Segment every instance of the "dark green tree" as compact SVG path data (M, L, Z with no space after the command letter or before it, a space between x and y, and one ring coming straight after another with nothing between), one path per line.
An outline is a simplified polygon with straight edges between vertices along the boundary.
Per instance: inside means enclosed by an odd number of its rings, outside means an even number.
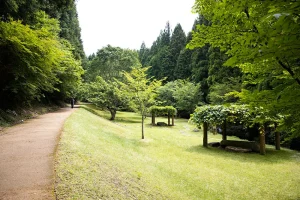
M139 55L139 59L143 67L147 66L147 62L148 64L149 62L150 49L146 47L145 43L143 42L138 53Z
M73 53L76 59L80 60L85 58L85 55L81 38L81 30L79 26L78 16L77 14L76 5L74 4L63 12L62 12L59 19L60 19L60 25L61 29L60 33L60 37L66 39L72 44L73 48Z
M168 76L168 80L175 80L175 71L179 55L180 55L180 53L184 48L186 44L186 36L180 24L177 24L173 32L171 37L170 48L170 62L171 62L169 66L166 67L168 67L167 72Z

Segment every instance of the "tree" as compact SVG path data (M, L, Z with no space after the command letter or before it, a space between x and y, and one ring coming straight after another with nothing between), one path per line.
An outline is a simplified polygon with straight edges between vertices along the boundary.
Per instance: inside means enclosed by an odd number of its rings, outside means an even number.
M10 16L11 17L16 20L22 20L24 24L29 24L31 25L35 23L33 14L37 12L42 11L46 12L51 18L54 18L58 19L60 14L74 5L75 5L75 1L73 0L58 0L54 1L34 0L3 0L1 1L0 2L0 15L4 21L8 20Z
M161 79L165 77L170 81L173 75L173 69L174 67L172 61L172 57L170 49L171 33L170 25L169 22L167 22L164 30L160 32L160 34L157 38L157 39L152 45L150 49L146 65L150 65L151 67L147 73L148 73L148 77L152 77L153 76L158 79Z
M210 86L208 97L210 103L217 105L215 104L233 103L238 101L238 99L233 93L242 91L241 90L242 85L241 80L241 78L229 77L228 80L221 83L217 83L217 82Z
M201 14L212 23L209 25L198 25L197 30L193 34L193 40L188 44L189 48L201 47L208 43L214 47L219 47L221 51L225 51L229 58L224 65L237 66L248 75L247 85L251 84L257 86L268 77L272 76L272 89L262 90L257 89L247 90L244 89L240 95L243 101L249 103L254 106L260 105L272 110L268 113L272 115L280 113L286 116L285 121L281 127L295 135L299 135L300 125L300 112L299 108L300 96L300 68L299 57L300 51L299 47L300 27L299 13L300 1L235 1L231 0L227 1L219 1L197 0L194 7L195 11Z
M98 49L96 56L90 61L86 74L88 81L93 81L95 80L97 76L101 76L104 80L109 81L107 80L111 81L115 79L121 79L123 75L122 76L122 71L130 71L132 66L134 66L140 64L138 59L138 55L136 51L131 50L127 49L123 49L119 47L113 47L109 45L99 50Z
M162 79L166 77L169 81L172 75L172 71L170 70L172 67L171 53L170 50L169 46L163 46L156 55L152 57L149 63L151 66L151 68L149 70L149 76L153 76L158 79Z
M209 46L207 45L201 48L194 49L191 56L191 65L192 73L191 80L195 82L200 83L201 87L201 91L203 92L203 97L205 102L208 102L207 97L207 96L209 92L209 88L207 80L208 78L209 60L209 56L208 52Z
M161 47L168 46L170 45L171 35L171 31L170 24L171 23L167 22L164 30L161 32L160 37L160 41L159 46Z
M201 101L202 97L202 93L200 91L200 84L195 84L191 82L184 80L175 80L177 81L173 81L169 82L163 86L159 87L157 91L159 93L158 94L156 98L157 103L164 106L173 106L177 109L179 114L184 117L189 117L189 115L193 112L196 107Z
M144 119L145 119L150 107L154 104L155 90L161 85L161 81L156 80L152 80L148 78L146 72L149 68L150 67L142 68L139 65L138 67L134 67L131 72L124 72L125 79L124 84L120 82L121 86L121 90L124 94L130 98L130 102L129 103L131 108L135 110L137 112L141 114L142 120L142 139L144 139Z
M229 93L234 92L240 92L242 87L242 74L241 70L237 67L224 67L223 65L228 58L224 52L222 52L217 48L209 47L209 63L208 76L207 80L209 88L208 99L209 103L215 104L232 103L238 101L238 98L233 95L229 95Z
M180 24L177 24L172 34L170 44L170 53L171 59L170 57L171 63L168 69L168 74L169 80L175 80L175 72L174 72L176 67L178 58L182 49L184 49L186 41L186 36Z
M202 99L202 94L200 88L201 88L200 84L197 84L190 82L182 80L177 80L178 83L177 83L173 96L176 102L176 106L177 110L181 111L181 115L184 116L189 117L189 115L193 112L197 105L199 105Z
M144 42L143 42L140 49L138 53L139 55L139 59L142 65L142 66L146 66L149 61L149 59L148 61L149 57L150 49L147 48Z
M71 7L62 12L60 18L59 17L61 30L60 33L60 37L66 39L71 43L73 47L72 51L75 58L79 60L85 58L85 55L81 38L81 30L79 26L78 16L77 13L76 6L74 3Z
M36 22L34 26L24 25L19 21L0 22L0 72L0 89L1 87L0 96L1 102L0 107L11 106L22 103L29 104L34 100L40 100L49 96L46 95L57 92L63 96L67 96L67 88L74 86L81 80L81 75L83 71L79 63L70 52L70 45L68 41L59 39L58 35L60 30L58 20L49 18L44 12L39 12L34 15Z
M0 31L0 89L0 108L7 107L22 106L22 104L29 104L36 101L40 101L44 103L55 103L68 99L81 81L81 76L83 73L80 60L85 57L80 36L80 30L76 10L75 1L71 0L43 1L45 0L4 0L0 2L0 14L1 18Z
M176 66L174 70L174 79L186 79L191 77L192 73L191 59L192 51L188 49L182 49L180 53L177 60Z
M111 116L110 120L114 120L116 115L117 110L123 105L124 105L125 100L120 93L118 88L119 86L117 82L109 81L106 82L101 76L97 76L95 82L87 83L83 86L85 91L87 100L93 103L99 107L104 108L110 111Z

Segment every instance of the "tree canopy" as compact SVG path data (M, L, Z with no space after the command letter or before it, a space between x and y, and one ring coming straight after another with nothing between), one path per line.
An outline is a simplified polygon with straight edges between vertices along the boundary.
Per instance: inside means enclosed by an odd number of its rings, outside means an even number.
M96 55L92 58L88 65L87 70L87 81L94 81L97 76L101 76L104 80L108 80L112 81L114 79L121 79L123 75L123 71L127 71L128 72L131 70L132 66L139 65L140 63L138 57L138 55L136 51L127 49L123 49L119 47L113 47L109 45L97 51Z
M36 0L32 1L26 0L5 0L0 2L0 12L1 16L0 29L0 109L13 107L17 105L29 104L35 101L50 102L56 102L65 100L73 95L76 87L80 84L83 71L81 65L81 60L85 58L80 37L80 31L75 4L73 0L61 1L46 1Z
M300 126L299 122L300 116L299 104L300 100L299 91L300 90L299 51L300 24L299 15L300 1L220 1L196 0L194 10L202 15L212 23L208 25L197 25L197 29L193 33L193 38L188 45L190 49L201 47L209 44L213 47L217 47L228 55L225 65L230 66L238 66L243 72L245 76L241 93L237 95L243 102L255 106L260 105L271 111L269 114L273 116L280 113L286 116L282 128L291 132L299 135Z
M149 112L149 108L154 104L155 90L161 85L161 81L159 80L152 80L148 78L146 72L149 68L150 67L144 68L142 68L139 66L133 68L131 72L124 72L125 79L124 83L122 83L120 81L122 94L130 98L129 104L132 109L141 114L142 120L142 139L144 139L144 120L146 116Z
M58 20L49 18L44 12L40 12L35 15L36 24L34 26L24 25L19 21L15 21L11 20L7 22L0 21L0 35L1 39L0 44L1 48L0 52L1 60L1 79L0 84L2 88L0 92L1 97L6 96L5 100L0 107L4 107L11 102L23 102L28 103L35 99L41 99L47 93L52 93L55 91L60 91L67 96L72 87L76 86L80 81L83 71L80 65L80 61L76 60L71 52L72 47L67 40L60 39L58 35L60 30ZM1 98L3 102L5 98Z

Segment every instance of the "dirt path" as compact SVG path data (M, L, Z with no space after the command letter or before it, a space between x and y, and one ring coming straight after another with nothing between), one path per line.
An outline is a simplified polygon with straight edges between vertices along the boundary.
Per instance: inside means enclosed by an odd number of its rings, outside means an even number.
M39 199L55 199L54 190L54 155L62 127L68 116L76 109L65 108L58 111L42 115L35 119L29 120L19 125L6 129L0 133L0 200Z

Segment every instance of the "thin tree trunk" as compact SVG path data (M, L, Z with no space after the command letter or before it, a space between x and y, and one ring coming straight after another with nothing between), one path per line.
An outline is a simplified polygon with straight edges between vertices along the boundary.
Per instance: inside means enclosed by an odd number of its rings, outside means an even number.
M224 120L223 125L222 129L223 127L222 134L222 140L227 140L227 130L226 132L227 127L226 124L226 120Z
M266 154L265 145L265 127L262 125L259 130L260 130L260 153L261 155L265 155Z
M276 150L280 150L280 133L276 131L275 134L275 142Z
M144 139L144 115L142 115L142 139Z
M172 126L174 126L174 115L172 115Z
M168 113L168 126L170 126L170 115Z
M277 123L275 123L275 148L276 150L280 150L280 133L276 130L277 128Z
M203 146L206 147L208 146L208 139L207 135L208 127L208 123L204 122L203 125Z
M152 113L152 125L155 125L155 115L156 114Z

